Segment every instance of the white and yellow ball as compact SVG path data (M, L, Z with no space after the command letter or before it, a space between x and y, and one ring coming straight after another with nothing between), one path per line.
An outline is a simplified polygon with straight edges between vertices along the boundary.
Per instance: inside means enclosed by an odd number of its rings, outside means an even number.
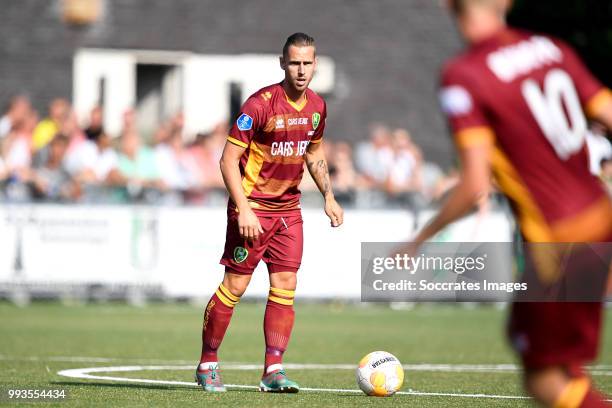
M402 366L398 359L390 353L383 351L375 351L362 358L356 371L356 377L359 388L365 393L370 396L390 396L397 392L403 385L404 373Z

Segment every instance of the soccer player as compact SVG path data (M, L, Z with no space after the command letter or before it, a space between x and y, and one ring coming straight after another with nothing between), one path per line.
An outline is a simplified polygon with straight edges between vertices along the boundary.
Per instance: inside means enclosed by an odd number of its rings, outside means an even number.
M332 228L343 224L343 210L335 200L331 186L327 163L321 146L326 120L326 105L323 99L308 88L316 68L317 61L314 38L302 33L296 33L287 38L279 64L285 73L283 81L261 89L248 98L229 134L220 163L221 171L230 196L227 213L228 218L225 248L221 261L225 268L225 277L205 308L202 336L202 354L196 373L197 382L207 391L217 392L225 390L219 371L217 352L231 319L234 308L247 287L253 272L261 259L267 264L270 282L270 289L264 318L265 352L265 364L260 386L260 391L291 393L299 392L299 385L287 377L282 365L282 358L290 338L294 321L294 295L296 287L296 275L302 259L303 236L299 184L302 179L304 160L325 201L324 211L330 219Z
M489 188L491 174L510 201L524 240L528 242L612 242L612 204L600 182L589 173L587 150L585 146L586 115L612 129L612 95L589 72L571 48L557 39L507 27L504 20L509 2L502 0L448 0L459 30L469 45L467 50L448 62L442 72L440 96L442 108L448 119L462 165L460 181L438 213L418 234L406 249L411 252L445 226L468 212ZM545 406L572 407L604 407L603 396L596 391L582 369L583 364L596 357L602 313L602 303L514 303L510 323L510 339L522 359L526 391Z

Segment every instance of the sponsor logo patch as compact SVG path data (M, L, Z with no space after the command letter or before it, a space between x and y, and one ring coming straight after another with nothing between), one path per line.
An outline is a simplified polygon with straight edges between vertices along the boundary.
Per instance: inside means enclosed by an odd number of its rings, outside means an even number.
M272 142L270 151L272 156L286 156L284 157L293 156L303 156L310 142L309 140L303 140L295 142L293 141L279 142Z
M235 247L233 255L236 263L241 263L247 259L249 253L247 249L243 247L237 246L239 247Z
M298 118L289 118L287 121L288 126L304 125L308 125L308 118L305 118L302 117Z
M458 116L468 114L472 109L472 99L468 91L461 86L455 85L444 88L440 91L439 97L442 110L448 115L453 116Z
M253 123L253 118L248 115L244 113L242 114L241 114L236 123L239 130L244 131L251 130Z
M275 127L277 129L281 129L285 127L284 120L283 118L279 118L276 120Z

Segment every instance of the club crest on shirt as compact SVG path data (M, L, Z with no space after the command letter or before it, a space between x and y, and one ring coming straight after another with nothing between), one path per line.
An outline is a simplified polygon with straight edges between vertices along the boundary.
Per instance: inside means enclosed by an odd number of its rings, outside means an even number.
M234 248L234 254L233 252L234 259L236 263L241 263L247 259L249 253L247 249L239 246Z
M313 129L315 129L316 130L320 122L320 118L321 118L320 114L318 112L314 112L312 116L312 121Z
M252 128L253 122L253 118L248 115L244 113L242 114L241 114L236 123L239 130L244 131L250 130Z

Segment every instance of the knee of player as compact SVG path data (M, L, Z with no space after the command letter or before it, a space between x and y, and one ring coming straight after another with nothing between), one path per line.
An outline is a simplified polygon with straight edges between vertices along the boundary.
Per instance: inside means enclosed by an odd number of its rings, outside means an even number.
M245 276L241 276L237 277L231 276L235 274L226 274L226 275L223 281L223 286L229 290L234 296L241 297L247 288L251 277Z
M288 290L295 290L297 283L297 278L296 273L290 272L281 272L279 273L274 273L270 275L271 286L276 288Z

